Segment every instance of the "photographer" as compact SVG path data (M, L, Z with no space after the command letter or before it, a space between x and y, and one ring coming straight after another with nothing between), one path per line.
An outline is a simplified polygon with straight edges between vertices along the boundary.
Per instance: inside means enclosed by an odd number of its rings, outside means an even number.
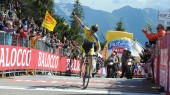
M118 76L115 74L117 74L118 68L118 64L120 61L119 57L117 55L117 51L115 50L114 49L111 55L108 59L106 63L107 67L107 74L106 78L114 77ZM113 64L110 64L111 61Z

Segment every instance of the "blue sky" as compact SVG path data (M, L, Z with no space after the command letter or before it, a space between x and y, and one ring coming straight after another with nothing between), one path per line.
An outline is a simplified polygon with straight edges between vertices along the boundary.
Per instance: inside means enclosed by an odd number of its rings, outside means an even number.
M144 8L154 8L160 10L166 10L170 9L170 0L80 0L81 4L89 7L94 9L108 11L108 12L112 12L113 10L118 9L122 7L127 5L131 6L135 8L139 8L143 9ZM70 3L74 3L74 0L54 0L55 2Z

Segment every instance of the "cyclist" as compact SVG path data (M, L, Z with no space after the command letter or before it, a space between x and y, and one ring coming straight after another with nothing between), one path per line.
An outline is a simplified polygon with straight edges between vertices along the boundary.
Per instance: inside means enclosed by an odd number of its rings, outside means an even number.
M84 39L83 44L81 49L82 53L87 53L85 54L93 55L95 53L94 50L94 45L96 45L97 49L96 48L96 53L100 53L99 52L101 49L100 43L97 35L96 34L97 30L98 32L98 25L96 24L92 25L91 28L89 28L83 24L79 17L74 13L76 12L72 12L72 14L75 19L79 25L83 28L84 32ZM80 61L80 78L82 74L82 66L84 61L84 57L83 55ZM92 67L92 56L90 56L90 67Z

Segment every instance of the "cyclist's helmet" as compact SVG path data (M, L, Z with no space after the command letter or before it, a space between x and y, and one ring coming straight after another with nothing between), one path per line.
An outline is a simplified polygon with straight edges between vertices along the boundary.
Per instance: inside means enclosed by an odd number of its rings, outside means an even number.
M117 53L117 50L113 50L113 52Z
M94 33L98 31L98 26L99 25L95 24L91 26L91 30L92 29Z

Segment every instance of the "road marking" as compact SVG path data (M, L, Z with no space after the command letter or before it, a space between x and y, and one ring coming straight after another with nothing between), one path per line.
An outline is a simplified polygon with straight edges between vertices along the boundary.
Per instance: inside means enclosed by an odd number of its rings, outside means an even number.
M156 94L142 93L137 93L125 92L115 91L101 90L87 90L73 89L64 89L52 88L48 87L46 88L37 88L39 87L35 88L24 87L16 86L0 86L0 89L5 90L10 90L8 89L15 90L24 90L39 91L54 91L58 92L57 91L63 92L67 92L67 93L69 92L72 93L70 92L75 93L79 93L94 94L119 94L134 95L163 95L161 94Z
M73 82L66 82L64 83L70 84Z
M51 83L58 83L60 81L50 81L52 82L48 82Z
M107 87L109 86L114 87L124 87L135 88L138 87L136 88L141 88L144 86L140 85L124 85L115 83L105 82L106 83L102 82L91 82L90 80L89 85L90 86L96 86L94 87L98 86ZM15 79L12 81L23 82L32 82L36 83L34 82L39 83L51 83L55 84L56 83L63 84L67 84L80 85L83 83L81 82L77 81L79 82L71 81L61 81L63 80L57 81L52 81L46 80L48 81L44 80L27 80Z
M21 80L14 80L17 81L23 81Z
M24 80L28 82L32 80Z
M39 82L45 83L48 81L41 81Z

